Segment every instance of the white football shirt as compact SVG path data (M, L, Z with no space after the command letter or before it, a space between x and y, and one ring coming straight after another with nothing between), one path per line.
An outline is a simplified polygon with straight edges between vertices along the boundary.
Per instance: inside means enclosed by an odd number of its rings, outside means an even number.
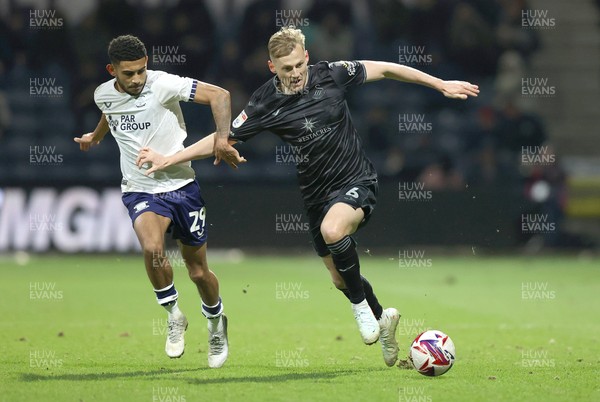
M187 135L185 124L179 102L194 100L198 81L159 71L148 70L146 85L138 97L117 91L114 78L98 86L94 94L95 103L107 118L111 133L116 140L120 150L120 166L123 177L121 188L123 192L134 192L157 193L173 191L194 180L195 174L190 162L175 165L147 176L144 168L139 169L135 163L141 147L149 147L164 155L170 155L184 149L183 143Z

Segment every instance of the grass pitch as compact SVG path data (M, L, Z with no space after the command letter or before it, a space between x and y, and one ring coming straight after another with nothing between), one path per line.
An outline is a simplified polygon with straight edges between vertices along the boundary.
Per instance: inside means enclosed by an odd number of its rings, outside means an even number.
M317 257L283 257L247 258L236 262L209 256L209 262L221 281L221 292L229 320L230 356L224 368L215 370L206 368L206 320L200 315L199 298L182 265L175 264L175 280L180 296L180 305L189 320L184 357L172 360L164 355L166 313L157 305L139 256L40 256L17 263L10 257L0 261L3 315L0 325L0 401L457 401L600 401L600 323L599 260L561 257L531 258L478 258L433 256L410 267L394 258L362 256L362 268L384 306L396 306L402 314L398 335L403 359L413 338L428 327L449 333L456 346L457 360L450 372L438 378L423 377L413 370L384 366L379 345L363 346L347 300L329 283L328 275Z

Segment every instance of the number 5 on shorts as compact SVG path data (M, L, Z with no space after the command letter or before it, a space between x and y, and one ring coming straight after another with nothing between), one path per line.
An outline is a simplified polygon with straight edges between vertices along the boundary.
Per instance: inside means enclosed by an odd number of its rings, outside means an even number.
M205 224L206 214L206 208L204 207L199 211L195 211L189 212L189 216L194 218L194 220L191 226L190 227L190 232L198 232L200 236L203 233ZM199 220L201 224L200 226L199 224Z

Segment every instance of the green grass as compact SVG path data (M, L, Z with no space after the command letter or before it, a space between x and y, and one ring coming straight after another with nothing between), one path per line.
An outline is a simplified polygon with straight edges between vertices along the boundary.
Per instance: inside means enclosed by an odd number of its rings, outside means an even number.
M597 261L563 257L529 258L479 258L432 256L430 268L400 268L396 258L362 257L363 273L369 278L384 305L397 307L404 317L398 332L402 358L418 331L431 327L448 333L456 344L457 362L447 374L436 378L423 377L413 370L385 367L378 344L368 347L362 344L347 301L331 286L326 272L317 258L249 258L237 263L209 256L212 269L217 273L230 325L230 357L223 369L209 370L206 363L206 321L200 314L198 294L181 266L175 266L176 283L180 294L180 304L190 323L186 337L187 350L181 359L169 360L164 353L164 311L158 306L138 256L39 256L20 266L7 257L0 262L2 303L0 377L0 401L418 401L600 401L600 323L600 287ZM41 294L31 293L31 287L54 287L53 293ZM523 286L545 287L544 291L523 295ZM285 292L294 286L294 299L276 291L278 287Z

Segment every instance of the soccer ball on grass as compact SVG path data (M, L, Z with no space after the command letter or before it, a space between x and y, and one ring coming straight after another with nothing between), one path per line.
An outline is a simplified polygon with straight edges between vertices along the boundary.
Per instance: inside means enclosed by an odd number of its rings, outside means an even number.
M409 358L415 369L421 374L428 376L439 376L445 373L451 368L454 363L455 357L455 347L453 342L448 335L438 330L428 330L417 336L410 347Z

